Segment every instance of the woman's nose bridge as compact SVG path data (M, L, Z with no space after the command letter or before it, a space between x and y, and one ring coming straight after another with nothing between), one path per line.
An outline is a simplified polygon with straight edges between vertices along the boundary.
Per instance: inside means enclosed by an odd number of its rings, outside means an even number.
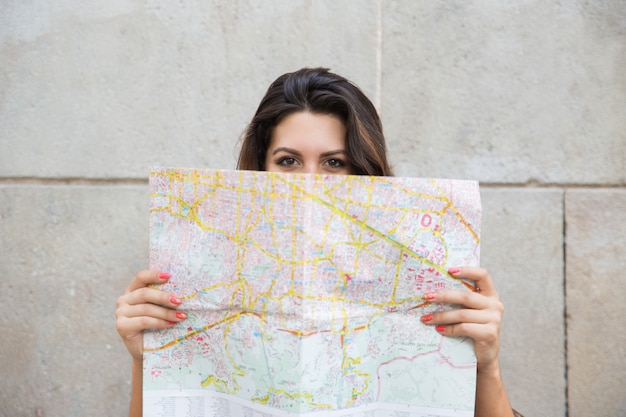
M302 168L301 172L308 174L321 174L322 170L320 166L316 163L311 161L305 161Z

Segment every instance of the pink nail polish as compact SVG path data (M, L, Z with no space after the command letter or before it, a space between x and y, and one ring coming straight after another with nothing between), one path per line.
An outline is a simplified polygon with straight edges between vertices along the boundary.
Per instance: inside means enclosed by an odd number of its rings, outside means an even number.
M421 321L425 323L429 322L433 319L433 315L431 314L427 314L423 316L422 315Z
M456 274L460 272L460 268L449 268L448 271L448 273L452 275Z
M432 299L436 298L437 293L435 292L428 292L424 294L424 298L427 300L434 300Z
M160 280L166 280L170 278L170 273L166 272L160 272L158 276Z
M442 333L444 333L446 329L447 328L443 325L437 325L435 328L437 332Z
M169 299L169 301L173 304L179 305L181 302L181 301L178 297L172 296Z
M187 314L183 312L179 312L181 311L177 312L176 313L176 317L179 319L185 319L187 318Z

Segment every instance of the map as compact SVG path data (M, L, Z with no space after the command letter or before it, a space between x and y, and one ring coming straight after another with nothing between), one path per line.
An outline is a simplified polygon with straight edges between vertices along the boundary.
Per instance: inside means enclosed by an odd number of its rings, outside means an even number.
M375 417L473 416L477 367L471 339L445 337L419 320L422 315L448 307L428 303L423 294L447 288L472 290L472 284L447 274L450 267L479 265L481 207L477 181L387 177L295 174L158 167L150 172L150 268L170 272L171 278L161 288L174 293L183 300L179 309L188 313L188 318L169 329L144 332L143 416L352 416Z

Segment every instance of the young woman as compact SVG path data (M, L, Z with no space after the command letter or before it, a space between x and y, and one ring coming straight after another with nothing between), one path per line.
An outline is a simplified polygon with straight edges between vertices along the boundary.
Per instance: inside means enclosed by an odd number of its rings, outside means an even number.
M390 176L392 173L386 157L386 147L380 119L373 105L360 89L346 79L321 68L304 69L279 77L268 89L245 133L237 169L279 172ZM423 316L422 321L437 328L444 336L466 336L474 339L477 359L477 383L475 413L476 417L497 416L514 416L502 382L498 358L503 307L488 272L481 268L460 266L449 270L452 275L473 280L480 289L478 293L463 291L443 291L429 295L431 302L457 304L464 308ZM168 328L187 318L186 313L177 309L182 301L174 295L147 286L167 281L171 275L166 271L145 270L138 273L125 292L117 301L117 329L133 358L133 378L130 416L142 416L142 339L144 330Z

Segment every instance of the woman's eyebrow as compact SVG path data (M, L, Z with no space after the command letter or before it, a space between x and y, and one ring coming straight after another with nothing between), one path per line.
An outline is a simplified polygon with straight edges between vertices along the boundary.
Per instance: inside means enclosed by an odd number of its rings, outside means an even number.
M301 156L302 155L301 152L297 151L297 150L285 147L278 147L280 148L276 148L272 153L272 155L274 155L280 152L285 152L293 154L297 156Z
M320 157L325 157L338 154L347 155L347 152L343 149L337 149L339 150L330 151L320 154Z
M274 155L280 152L284 152L292 154L298 156L302 156L302 153L298 150L286 147L279 147L274 150L271 154ZM347 155L347 152L343 149L338 149L336 150L335 150L324 152L320 154L320 157L327 157L329 156L338 154Z

